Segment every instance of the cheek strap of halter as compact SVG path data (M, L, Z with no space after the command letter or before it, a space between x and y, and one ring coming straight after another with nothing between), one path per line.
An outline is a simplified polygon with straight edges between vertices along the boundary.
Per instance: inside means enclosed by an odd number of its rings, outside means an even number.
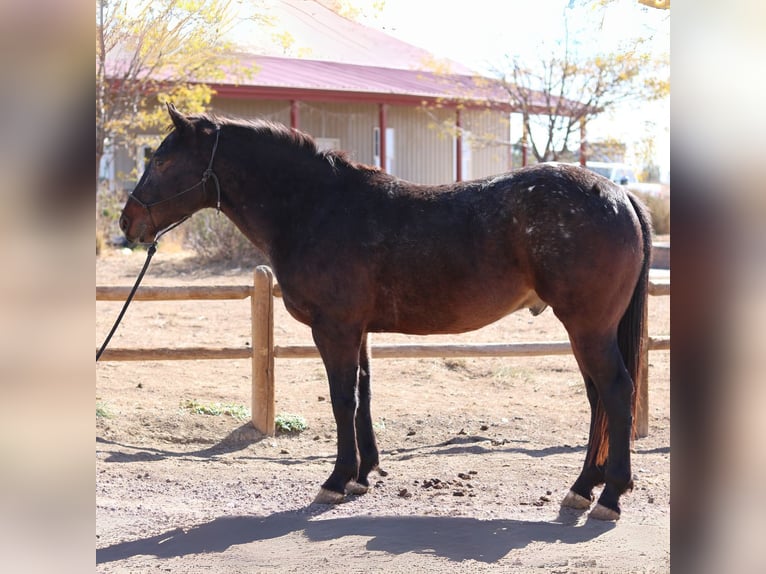
M216 137L209 162L207 169L203 173L201 181L203 189L203 193L206 194L205 184L211 177L216 185L217 195L216 209L219 214L221 210L221 193L220 184L217 176L212 169L219 141L220 133L220 126L216 126Z

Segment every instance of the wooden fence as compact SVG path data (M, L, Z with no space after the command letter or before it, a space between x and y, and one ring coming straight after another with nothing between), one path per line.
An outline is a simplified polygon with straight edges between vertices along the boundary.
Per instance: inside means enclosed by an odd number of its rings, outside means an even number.
M309 358L320 357L314 345L279 346L274 344L274 324L273 299L282 295L279 286L275 284L270 267L260 266L255 269L253 285L191 286L157 287L149 286L139 287L133 301L251 299L252 347L129 348L106 348L100 361L200 360L207 359L250 359L252 363L252 383L251 402L253 426L265 434L274 435L274 358ZM571 354L571 347L568 341L490 344L425 344L372 345L371 355L376 358L514 357L522 357ZM645 332L646 345L643 360L643 379L639 385L639 410L637 418L638 436L648 436L648 351L653 350L670 350L670 337L652 337ZM130 287L96 286L96 301L125 301L130 291ZM666 296L670 294L670 283L650 281L650 296Z

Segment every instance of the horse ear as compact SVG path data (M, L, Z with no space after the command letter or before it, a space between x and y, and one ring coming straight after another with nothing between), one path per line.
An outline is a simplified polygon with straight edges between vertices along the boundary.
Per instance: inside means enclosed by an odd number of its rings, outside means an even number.
M192 130L192 125L190 121L178 111L172 103L168 102L167 105L168 112L173 123L177 131L181 134L187 133Z

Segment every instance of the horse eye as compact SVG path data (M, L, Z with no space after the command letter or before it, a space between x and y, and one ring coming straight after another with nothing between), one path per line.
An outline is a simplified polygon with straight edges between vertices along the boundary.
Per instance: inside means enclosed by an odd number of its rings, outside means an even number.
M160 167L165 163L165 160L161 158L156 157L155 156L154 161L155 166Z

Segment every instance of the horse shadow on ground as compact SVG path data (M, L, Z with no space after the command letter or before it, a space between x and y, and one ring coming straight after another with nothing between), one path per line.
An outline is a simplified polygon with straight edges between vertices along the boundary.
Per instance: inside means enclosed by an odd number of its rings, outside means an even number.
M203 553L221 553L234 546L274 539L294 533L300 533L311 542L335 540L348 536L369 536L365 549L397 555L410 552L440 556L457 562L470 559L488 563L497 562L513 550L523 548L534 542L574 544L597 538L613 528L615 523L586 520L584 512L562 508L554 521L486 520L464 517L402 516L320 518L329 508L312 504L302 509L277 513L266 516L224 516L188 529L175 528L155 536L122 542L96 550L97 564L119 561L140 555L152 555L163 559ZM129 462L162 460L168 458L200 457L211 458L245 449L248 445L263 439L262 435L236 430L220 442L202 450L177 452L161 449L125 445L98 437L97 443L119 447L107 456L106 462ZM480 454L489 449L480 444L486 441L485 437L470 436L431 445L437 454ZM507 450L522 452L531 456L543 456L580 449L585 447L561 447L529 450L512 446ZM410 457L411 453L399 451L403 459ZM305 462L306 458L291 460L293 464ZM129 448L136 452L123 452ZM330 458L319 456L307 458Z
M299 532L311 542L338 540L346 536L367 537L366 550L398 555L410 552L438 556L457 562L471 559L486 563L497 562L513 550L523 548L534 542L576 544L597 538L615 527L614 523L582 519L584 513L562 508L557 519L550 522L510 520L482 520L466 517L390 516L373 517L369 516L316 519L325 509L312 504L304 509L277 513L267 516L241 516L221 517L185 530L179 527L151 537L128 541L97 549L95 561L99 564L119 561L140 555L152 555L158 558L174 558L203 553L222 553L233 546L274 539Z

